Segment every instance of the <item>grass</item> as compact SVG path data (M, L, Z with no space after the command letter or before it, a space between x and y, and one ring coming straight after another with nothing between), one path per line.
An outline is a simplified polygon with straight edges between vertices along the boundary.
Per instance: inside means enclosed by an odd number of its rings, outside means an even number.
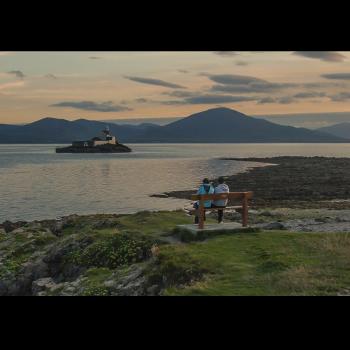
M215 295L220 296L237 295L334 295L350 286L350 235L333 233L329 234L289 233L282 231L237 234L230 236L224 236L213 238L204 242L195 242L183 245L161 247L161 252L169 257L184 254L195 260L197 265L207 272L203 279L185 287L172 287L165 290L165 295Z
M16 234L5 234L0 241L0 279L10 275L15 277L22 265L38 252L57 245L65 246L74 243L63 258L71 263L85 268L82 295L109 295L110 291L103 283L116 271L124 271L127 276L129 266L146 263L145 276L149 287L159 285L163 289L162 295L216 296L253 295L326 295L349 294L350 278L350 233L294 233L283 231L263 231L249 230L245 232L227 233L217 232L213 235L201 237L199 241L189 241L181 232L176 232L186 243L170 244L160 238L176 233L174 229L177 225L192 223L194 217L187 217L183 211L167 212L141 212L131 215L124 215L111 217L98 215L73 219L71 225L65 229L63 237L58 237L42 232L27 232ZM81 240L89 241L86 245L78 244ZM100 225L101 219L107 219L106 224ZM61 290L56 290L53 294L58 295Z

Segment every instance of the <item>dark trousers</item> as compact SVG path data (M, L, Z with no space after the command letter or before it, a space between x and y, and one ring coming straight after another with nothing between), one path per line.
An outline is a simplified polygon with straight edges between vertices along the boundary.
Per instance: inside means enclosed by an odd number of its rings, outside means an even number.
M224 209L224 207L218 207L212 204L211 207L212 208L223 208L218 210L218 221L219 223L223 221ZM199 222L198 212L196 212L195 219L195 224L198 224ZM196 202L194 205L194 207L197 211L200 205ZM204 222L206 219L205 210L204 213ZM209 208L204 208L207 209L211 209Z

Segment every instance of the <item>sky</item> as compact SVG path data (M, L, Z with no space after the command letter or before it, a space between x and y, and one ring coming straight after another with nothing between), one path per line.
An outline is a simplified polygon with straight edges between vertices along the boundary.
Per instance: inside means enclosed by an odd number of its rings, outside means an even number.
M312 51L285 52L257 51L241 52L235 51L163 52L7 52L0 51L0 123L10 124L27 123L46 117L53 117L73 120L82 118L94 120L124 120L148 118L168 120L175 117L183 117L211 108L222 106L237 110L248 115L279 115L284 114L350 112L350 52Z

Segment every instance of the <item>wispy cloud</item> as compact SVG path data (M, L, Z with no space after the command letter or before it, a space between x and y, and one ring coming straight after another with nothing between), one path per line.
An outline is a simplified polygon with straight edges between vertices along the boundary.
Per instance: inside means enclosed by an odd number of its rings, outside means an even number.
M248 64L248 62L247 61L243 61L239 60L241 61L237 61L234 63L238 66L247 66Z
M129 76L125 76L126 79L140 83L145 84L152 85L161 86L169 88L180 89L185 89L186 87L180 85L167 82L162 80L150 78L146 78Z
M313 59L318 59L323 61L332 62L341 62L345 60L346 56L334 51L296 51L292 54L296 55Z
M331 74L326 74L320 75L324 78L334 80L350 80L350 73L333 73Z
M300 92L302 93L298 93L293 96L294 98L305 99L310 98L325 97L326 95L326 93L322 92Z
M239 55L237 51L214 51L213 53L217 55L219 55L225 57L231 57Z
M8 74L10 74L14 75L18 78L22 79L26 76L25 75L22 71L18 70L11 70L13 71L9 71Z
M25 85L25 82L23 81L14 81L16 82L11 82L0 84L0 90L4 90L9 89L21 87Z
M102 59L102 57L96 56L91 56L87 58L94 60L101 59Z
M238 93L244 93L265 92L284 89L286 88L295 87L296 84L288 83L272 83L265 80L250 76L235 75L229 74L224 74L220 75L208 75L209 79L219 84L211 87L211 91L215 92Z
M275 103L277 102L275 98L269 97L265 97L263 98L257 101L259 102L256 103L260 104L264 104Z
M342 92L332 95L329 96L332 101L337 102L342 102L350 100L350 92Z
M255 97L242 96L222 95L208 94L204 94L202 95L194 96L185 98L181 100L167 101L163 102L163 104L171 105L186 104L207 104L230 103L234 103L257 100L256 99Z
M55 80L59 78L53 74L46 74L45 76L46 78Z
M67 107L85 110L91 111L106 112L118 112L132 110L131 108L124 106L116 105L111 101L103 102L99 103L91 101L81 101L77 102L73 101L69 101L65 102L62 102L51 105L51 107Z

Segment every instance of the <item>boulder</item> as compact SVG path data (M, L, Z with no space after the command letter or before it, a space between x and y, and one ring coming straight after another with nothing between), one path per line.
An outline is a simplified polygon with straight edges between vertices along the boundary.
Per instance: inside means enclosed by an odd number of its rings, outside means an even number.
M46 278L43 278L33 281L32 286L32 294L34 295L38 295L39 293L54 289L57 285L50 276Z
M10 221L6 220L8 221L3 222L2 227L5 231L7 233L11 232L26 225L28 223L24 221L19 221L14 223Z
M286 228L286 227L283 223L279 222L273 222L263 226L263 229L268 230L285 230Z

